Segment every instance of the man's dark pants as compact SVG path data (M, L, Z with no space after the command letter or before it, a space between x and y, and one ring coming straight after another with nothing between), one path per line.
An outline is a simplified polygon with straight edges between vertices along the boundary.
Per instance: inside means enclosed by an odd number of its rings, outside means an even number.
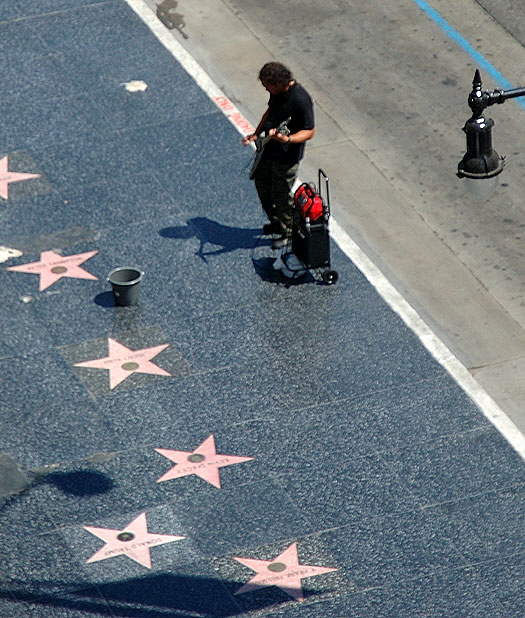
M269 219L279 233L287 237L291 237L293 197L293 186L298 174L299 163L293 165L272 161L263 157L259 164L254 179L256 188L262 207Z

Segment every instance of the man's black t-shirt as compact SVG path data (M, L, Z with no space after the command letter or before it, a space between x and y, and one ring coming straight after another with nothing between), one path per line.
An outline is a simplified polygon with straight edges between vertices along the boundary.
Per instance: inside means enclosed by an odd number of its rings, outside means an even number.
M308 92L299 83L294 83L286 92L275 95L271 95L268 104L270 113L263 129L268 132L271 128L275 128L289 117L291 118L288 125L291 135L301 130L309 130L314 128L314 117L313 102ZM304 155L305 143L295 144L282 144L272 139L265 147L264 156L280 162L292 165L299 162Z

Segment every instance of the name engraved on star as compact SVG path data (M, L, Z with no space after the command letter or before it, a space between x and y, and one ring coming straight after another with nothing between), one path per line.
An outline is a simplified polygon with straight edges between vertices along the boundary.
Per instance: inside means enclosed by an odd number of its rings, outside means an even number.
M104 365L120 364L122 368L127 368L123 365L135 365L134 369L140 366L140 364L132 361L134 360L131 359L135 359L139 360L148 358L145 354L131 354L126 357L117 357L102 359Z
M223 466L227 465L231 463L235 463L234 461L232 462L232 459L228 457L222 459L218 459L214 462L209 464L210 465L218 465Z
M105 557L111 557L117 555L123 554L130 551L130 548L126 546L122 546L122 547L111 549L106 550L102 555Z
M108 366L115 364L120 364L122 367L122 365L125 361L122 360L124 359L117 359L107 358L105 359L101 359L100 362L101 365Z
M64 264L68 263L68 261L75 261L73 260L69 260L69 256L64 256L57 260L51 260L47 262L47 266L50 267L52 272L56 273L60 273L67 272L67 268Z
M276 582L282 582L289 579L294 579L306 577L310 574L315 574L317 569L311 568L305 568L303 569L291 569L285 572L284 571L278 574L259 579L258 582L262 585L271 585Z
M46 263L47 268L54 274L61 274L67 272L68 268L63 264L67 262L67 257L54 261L50 261ZM42 264L39 262L36 263L28 264L26 266L25 272L31 273L34 272L40 272L42 269Z
M35 264L31 264L26 266L26 272L31 273L35 272L35 271L39 270L39 266L38 268Z
M118 539L121 541L127 544L111 549L109 549L103 553L108 557L134 551L135 550L146 547L152 547L157 545L162 542L162 537L156 537L142 541L138 541L132 544L128 544L129 541L125 541L122 539Z
M183 466L178 469L178 474L185 475L193 473L196 470L201 470L206 467L205 464L194 464L196 465L188 466Z
M189 474L196 470L202 470L206 468L213 468L219 466L226 466L231 464L238 463L230 458L215 459L211 461L204 461L200 459L190 459L193 457L197 457L197 455L193 455L187 458L191 461L199 461L202 463L195 463L192 465L180 466L179 474ZM198 456L204 458L205 460L204 456Z

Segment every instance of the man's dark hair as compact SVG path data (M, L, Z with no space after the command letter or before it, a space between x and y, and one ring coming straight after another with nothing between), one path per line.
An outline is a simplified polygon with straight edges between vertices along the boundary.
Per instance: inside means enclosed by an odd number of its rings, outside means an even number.
M259 73L259 80L278 87L285 87L293 80L293 76L290 70L282 64L277 62L267 62L261 69Z

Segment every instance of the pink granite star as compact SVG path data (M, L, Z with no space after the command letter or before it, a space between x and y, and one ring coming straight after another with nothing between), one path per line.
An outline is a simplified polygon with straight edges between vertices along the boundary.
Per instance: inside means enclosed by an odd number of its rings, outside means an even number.
M93 534L105 542L105 545L85 562L90 563L99 561L117 556L124 555L148 568L152 568L151 561L150 549L156 546L184 539L184 536L154 534L147 531L146 513L142 513L122 530L90 527L84 526L84 529Z
M4 156L0 161L0 197L8 201L8 192L9 184L40 177L40 175L36 174L13 172L8 172L8 156Z
M159 482L194 474L218 488L221 488L219 468L252 460L252 457L237 456L217 454L214 437L212 433L208 438L203 441L195 450L190 452L158 448L154 449L160 454L166 457L177 464L156 481Z
M40 261L16 266L8 267L7 270L40 275L40 291L43 291L59 280L64 277L94 280L98 279L97 277L80 267L80 265L99 252L96 250L92 251L68 256L62 256L52 251L43 251L40 256Z
M335 568L299 564L297 548L297 543L295 542L274 559L270 561L236 557L233 559L255 571L255 575L234 594L239 594L274 585L280 588L290 596L299 601L304 601L301 579L339 570Z
M76 363L74 367L84 367L109 370L110 389L114 388L134 373L140 373L170 376L170 373L154 364L151 360L171 344L166 344L138 350L132 350L112 338L108 338L109 355L107 357Z

